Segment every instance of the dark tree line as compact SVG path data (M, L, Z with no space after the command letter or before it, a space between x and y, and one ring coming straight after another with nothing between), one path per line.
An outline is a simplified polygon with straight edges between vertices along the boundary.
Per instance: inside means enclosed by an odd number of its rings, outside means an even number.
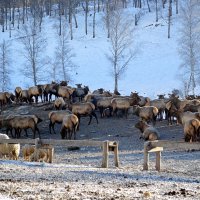
M60 27L60 36L62 31L62 18L66 19L69 24L71 39L73 39L73 29L78 27L78 22L76 16L79 11L83 11L85 14L85 35L89 34L88 24L89 17L93 16L92 17L92 29L91 33L94 39L96 34L95 30L96 26L96 12L105 12L107 22L106 23L108 30L107 36L109 37L109 17L111 12L120 6L122 8L126 8L129 6L131 6L139 9L138 13L135 14L135 25L137 25L139 21L141 14L140 9L146 8L150 13L154 9L156 12L156 23L159 19L158 13L160 8L165 9L165 8L169 10L169 14L168 18L169 24L168 37L170 37L170 27L172 12L172 6L174 6L176 10L176 13L178 13L178 0L66 0L4 0L0 0L0 24L2 32L9 30L11 35L12 28L16 27L20 30L20 26L28 21L30 17L39 20L40 24L40 32L41 30L44 16L56 17L59 21Z

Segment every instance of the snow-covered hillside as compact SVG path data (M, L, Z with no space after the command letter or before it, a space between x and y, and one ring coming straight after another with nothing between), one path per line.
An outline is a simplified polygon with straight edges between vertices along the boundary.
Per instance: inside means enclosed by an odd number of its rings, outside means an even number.
M163 93L167 94L175 88L180 90L181 84L177 77L178 70L180 63L177 47L179 15L173 13L171 31L171 38L167 39L167 6L164 10L160 11L159 16L159 21L155 23L155 13L154 11L150 13L146 10L144 10L140 20L133 34L135 45L133 48L138 48L138 52L137 57L130 62L128 69L119 83L119 92L124 95L128 95L132 91L137 91L140 95L144 95L156 98L158 94ZM70 85L81 83L84 85L88 85L91 91L102 87L107 90L113 91L114 87L114 80L109 74L110 64L105 55L109 52L109 39L106 37L107 33L102 18L105 13L101 12L96 14L97 25L96 28L96 37L92 39L92 16L89 15L89 22L88 35L85 35L84 30L84 13L77 14L78 28L74 30L74 39L69 41L73 51L77 55L73 58L73 62L79 67L71 74L73 80ZM11 91L17 86L23 87L24 89L34 84L22 74L21 69L24 64L24 59L20 52L21 46L16 38L15 31L12 31L12 39L9 38L9 31L0 34L1 42L3 39L12 41L12 66L13 72L11 76L12 78ZM56 43L55 38L55 30L53 27L57 21L54 18L46 17L43 22L43 30L48 39L48 44L46 53L49 57L53 58ZM132 6L126 10L134 16L135 10ZM51 78L48 78L50 83Z

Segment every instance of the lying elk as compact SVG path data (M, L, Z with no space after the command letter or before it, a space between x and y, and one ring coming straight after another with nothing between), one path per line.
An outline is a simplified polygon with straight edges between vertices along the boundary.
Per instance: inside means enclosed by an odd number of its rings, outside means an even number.
M142 139L147 140L153 141L154 140L158 140L160 136L159 137L159 133L158 130L154 127L150 125L143 121L140 121L135 124L135 128L139 129L140 130L142 134L140 138L144 138Z

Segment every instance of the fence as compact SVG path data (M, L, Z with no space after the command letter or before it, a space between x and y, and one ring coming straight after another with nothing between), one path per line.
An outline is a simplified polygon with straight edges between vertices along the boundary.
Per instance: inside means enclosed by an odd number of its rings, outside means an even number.
M35 149L43 148L48 149L49 153L49 162L51 163L53 162L54 146L56 145L60 145L68 147L83 147L87 146L92 147L101 147L103 152L102 153L102 158L103 156L102 162L102 166L100 167L107 168L108 168L109 158L109 152L113 152L114 154L114 162L116 167L119 167L119 161L118 146L118 142L114 141L103 141L83 140L63 140L45 139L41 139L38 138L34 139L0 139L0 143L6 143L13 144L17 143L22 144L35 144Z
M200 143L198 142L189 143L181 141L174 141L161 140L157 141L151 141L145 142L144 147L144 159L143 170L148 170L149 168L149 153L153 153L152 152L156 153L156 163L155 167L157 171L160 171L161 167L161 153L163 150L163 148L172 149L176 149L180 150L182 149L186 150L189 149L200 150Z

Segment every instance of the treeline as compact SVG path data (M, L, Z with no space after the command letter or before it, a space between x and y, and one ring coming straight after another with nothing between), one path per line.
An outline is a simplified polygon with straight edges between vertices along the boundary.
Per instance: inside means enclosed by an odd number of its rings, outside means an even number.
M45 16L49 16L54 17L59 19L60 25L60 36L62 29L62 18L64 17L69 21L71 34L71 39L73 39L73 27L78 28L78 22L76 16L78 12L85 12L85 34L88 35L88 17L92 15L93 27L93 37L95 37L96 17L96 12L105 12L105 16L107 28L109 29L109 17L112 11L120 7L123 8L132 7L136 8L137 12L135 14L135 25L137 25L142 14L141 12L144 8L150 12L155 11L155 21L158 22L159 18L159 12L163 9L168 8L168 21L170 26L170 17L172 16L172 6L175 6L176 13L178 13L178 0L0 0L0 19L1 31L4 32L8 30L10 31L10 38L12 29L16 27L20 30L20 25L26 23L29 19L31 17L39 19L41 25ZM170 27L169 28L168 38L170 36ZM109 32L108 35L109 38Z

